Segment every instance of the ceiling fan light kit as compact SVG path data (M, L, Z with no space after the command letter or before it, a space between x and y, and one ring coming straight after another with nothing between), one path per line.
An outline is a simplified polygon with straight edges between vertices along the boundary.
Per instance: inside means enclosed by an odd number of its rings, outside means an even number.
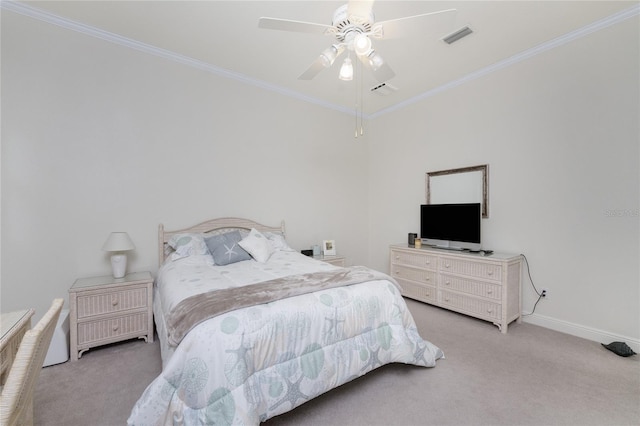
M376 80L382 83L394 77L395 73L378 52L373 47L372 38L379 39L386 39L404 36L404 24L411 20L433 19L433 15L455 12L455 8L411 16L386 21L376 22L372 7L374 1L362 1L352 0L336 9L334 13L331 25L320 24L276 18L261 17L258 22L259 27L265 29L318 34L334 37L337 42L323 51L304 73L297 78L304 80L311 80L324 69L329 68L342 53L347 49L355 54L362 63L373 75ZM351 60L344 61L338 77L343 80L351 80L353 76Z
M334 62L338 55L338 48L335 46L337 45L333 45L328 48L324 50L322 54L320 55L320 59L322 64L325 68L329 68Z
M372 52L372 43L369 37L366 34L360 33L355 36L353 44L355 53L361 56L365 56Z
M343 64L340 69L339 75L339 79L345 81L349 81L353 80L353 66L350 58L348 57L344 60Z
M433 19L433 15L455 12L455 8L411 16L386 21L376 22L372 10L373 0L365 1L352 0L335 10L331 25L327 25L276 18L260 17L258 23L259 28L304 33L314 33L332 37L337 41L324 50L308 68L297 78L303 80L311 80L323 70L331 67L335 61L345 50L349 50L349 54L344 60L339 71L338 78L344 81L351 81L354 77L354 66L351 59L352 51L359 61L358 72L360 84L356 84L356 122L355 137L363 134L362 120L363 116L363 91L362 70L367 69L380 84L370 90L380 95L389 95L398 89L393 86L387 86L386 82L394 77L395 73L378 52L373 48L372 38L379 40L400 37L409 35L405 25L408 21L419 22L418 20Z

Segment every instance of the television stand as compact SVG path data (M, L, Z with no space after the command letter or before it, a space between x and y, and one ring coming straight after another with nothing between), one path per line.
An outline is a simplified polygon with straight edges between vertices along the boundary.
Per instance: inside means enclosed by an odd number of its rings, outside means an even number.
M485 255L489 250L476 253L430 247L416 248L404 244L390 245L390 275L398 281L402 288L403 296L491 322L503 333L507 333L508 324L515 320L521 322L521 278L522 256L518 254L494 253L489 257Z

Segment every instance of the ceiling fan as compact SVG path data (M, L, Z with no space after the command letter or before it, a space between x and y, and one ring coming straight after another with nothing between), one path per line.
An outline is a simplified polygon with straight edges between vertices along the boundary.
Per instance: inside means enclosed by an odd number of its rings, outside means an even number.
M336 9L333 15L332 24L328 25L276 18L264 17L259 18L258 28L286 31L327 35L335 38L335 42L321 53L306 71L301 74L298 78L302 80L311 80L324 69L329 68L344 51L354 52L365 68L370 70L378 81L383 82L387 81L394 77L395 73L374 48L371 39L388 39L402 37L410 34L409 27L417 24L421 24L424 19L429 19L435 15L455 12L457 9L449 9L384 21L376 22L372 10L373 0L362 1L358 0L352 0L347 4L343 5ZM346 80L351 80L353 76L353 66L349 54L341 68L339 78Z

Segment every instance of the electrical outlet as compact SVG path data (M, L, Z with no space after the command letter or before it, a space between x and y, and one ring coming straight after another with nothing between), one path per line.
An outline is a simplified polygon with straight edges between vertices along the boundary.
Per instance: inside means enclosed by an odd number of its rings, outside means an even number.
M541 291L541 297L547 299L549 299L549 290L546 288L542 288Z

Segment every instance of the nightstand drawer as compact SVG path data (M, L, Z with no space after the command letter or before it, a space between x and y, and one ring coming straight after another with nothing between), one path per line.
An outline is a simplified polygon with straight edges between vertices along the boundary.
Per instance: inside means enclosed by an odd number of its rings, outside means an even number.
M444 307L464 313L468 313L481 318L495 320L499 320L501 316L501 305L487 301L455 293L445 291L441 291L440 298L440 304Z
M82 345L98 343L102 341L117 338L128 335L135 337L148 332L148 324L149 322L148 311L128 315L96 321L88 321L77 324L78 347L81 349Z
M501 265L484 262L476 262L465 259L450 258L444 257L440 259L440 271L446 273L460 274L484 279L488 279L498 281L502 280L501 273Z
M424 284L432 285L436 286L436 279L437 275L435 271L430 271L421 269L417 269L396 265L392 265L391 270L391 275L393 278L407 280L415 281Z
M429 269L437 269L437 257L430 255L426 253L412 253L392 250L391 255L391 263L412 266Z
M135 288L128 288L123 290L119 290L79 296L77 298L77 316L78 320L88 317L105 314L140 308L144 308L148 306L148 299L147 286Z
M454 276L444 275L441 276L441 288L448 290L454 290L476 296L480 296L500 301L502 297L502 288L500 285L496 284L462 278Z

